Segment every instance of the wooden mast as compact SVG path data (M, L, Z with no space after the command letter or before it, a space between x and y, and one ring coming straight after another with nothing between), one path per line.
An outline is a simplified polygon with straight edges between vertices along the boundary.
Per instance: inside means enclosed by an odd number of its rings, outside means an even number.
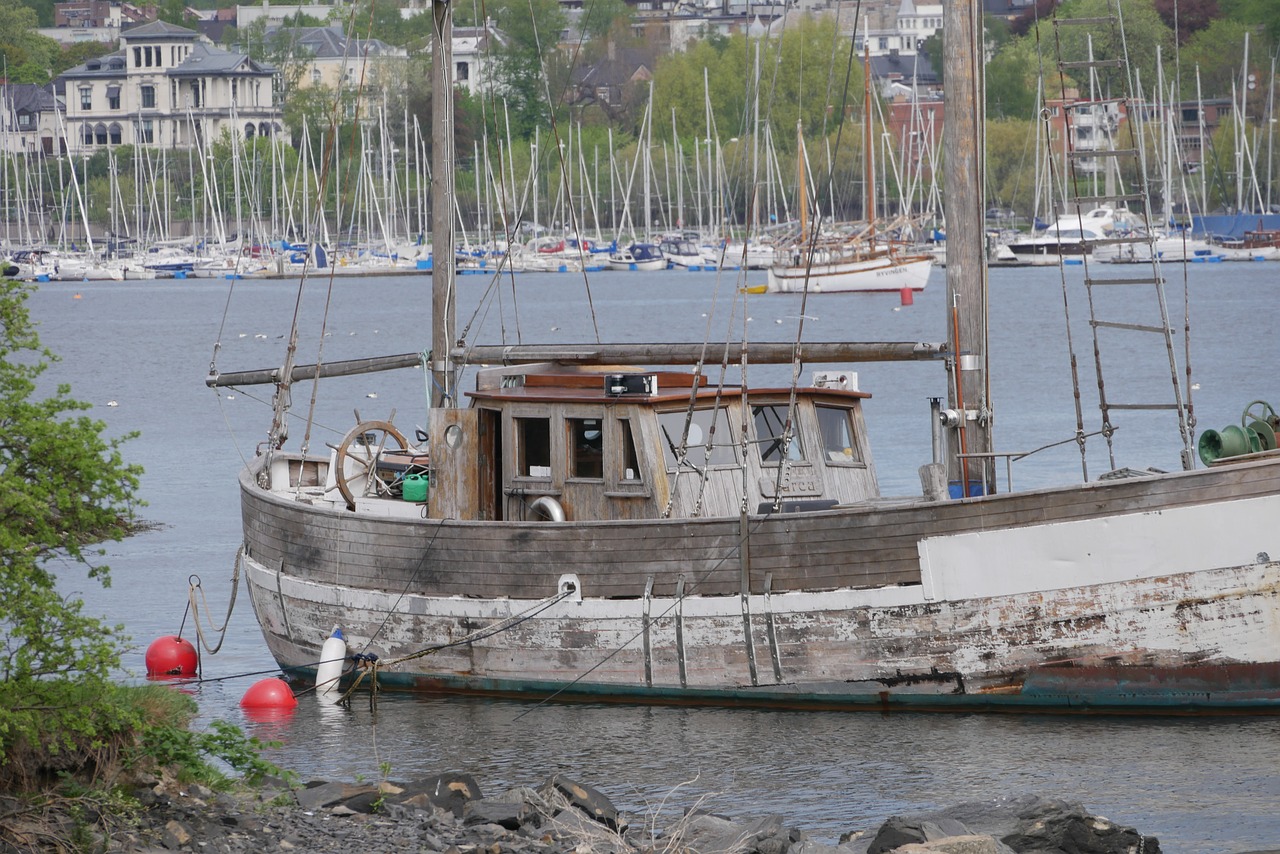
M431 177L432 259L431 407L436 408L453 404L455 395L455 374L449 355L453 344L456 315L454 280L455 257L453 235L454 177L453 148L452 33L451 4L445 0L432 0L435 42L432 52L432 173Z
M869 54L869 44L864 37L864 117L863 121L864 173L866 204L865 213L870 231L871 244L869 248L874 249L876 205L874 174L874 162L871 81Z
M989 457L972 457L992 451L991 428L992 416L988 376L989 361L987 327L988 309L987 271L984 247L984 105L982 5L976 0L945 0L943 24L944 124L944 147L947 239L946 258L948 348L956 356L949 362L948 407L961 413L960 428L948 431L948 477L952 483L967 482L964 492L994 491L993 463ZM967 463L958 454L970 455Z

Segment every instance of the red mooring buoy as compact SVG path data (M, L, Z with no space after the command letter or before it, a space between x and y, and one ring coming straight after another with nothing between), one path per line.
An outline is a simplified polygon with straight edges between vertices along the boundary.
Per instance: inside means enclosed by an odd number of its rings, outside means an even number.
M146 669L148 677L192 677L196 675L198 663L198 654L192 643L180 637L171 635L158 638L148 646L145 656Z
M913 305L913 293L911 287L903 287L900 291L900 305L907 306Z
M292 709L298 705L296 698L287 683L278 678L268 678L259 681L250 687L243 696L240 705L245 708L256 709Z

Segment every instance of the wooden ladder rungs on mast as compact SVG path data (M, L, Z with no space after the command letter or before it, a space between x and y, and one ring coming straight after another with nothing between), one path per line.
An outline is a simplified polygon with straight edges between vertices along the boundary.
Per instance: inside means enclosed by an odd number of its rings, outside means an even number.
M1108 286L1117 285L1161 285L1165 283L1164 277L1139 277L1137 278L1086 278L1085 282L1087 286L1102 285Z
M1072 19L1054 18L1052 19L1055 26L1064 26L1081 25L1086 26L1111 25L1116 22L1115 16L1106 16L1102 17L1078 18Z
M1172 334L1172 330L1165 327L1148 325L1095 320L1091 320L1091 325L1095 328L1107 328L1154 333L1164 336Z
M1137 155L1137 149L1073 149L1067 153L1072 159L1086 159L1096 157L1133 157Z
M1073 199L1073 203L1083 206L1093 207L1101 203L1110 202L1142 202L1146 198L1141 194L1105 194L1093 196L1078 196Z
M1124 67L1124 60L1116 58L1116 59L1091 60L1071 61L1058 61L1057 66L1060 70L1083 69L1110 68L1119 68Z

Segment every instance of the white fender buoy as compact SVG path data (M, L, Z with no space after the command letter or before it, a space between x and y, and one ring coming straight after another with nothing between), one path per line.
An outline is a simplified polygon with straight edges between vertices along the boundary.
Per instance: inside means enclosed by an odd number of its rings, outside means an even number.
M335 627L333 634L326 640L322 646L316 677L316 690L318 694L336 692L339 687L339 683L345 664L347 645L341 628Z

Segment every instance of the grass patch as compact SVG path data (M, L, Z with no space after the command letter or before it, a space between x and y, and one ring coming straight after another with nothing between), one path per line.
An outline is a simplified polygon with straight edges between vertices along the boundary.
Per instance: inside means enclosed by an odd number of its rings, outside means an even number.
M131 825L140 808L134 793L143 785L165 776L183 783L199 783L212 789L226 789L239 781L252 783L268 775L281 775L280 770L260 756L265 744L229 724L216 720L207 732L195 732L187 728L198 710L192 698L165 685L125 686L91 680L0 681L0 792L8 793L0 799L0 849L71 851L95 849L115 831ZM218 763L224 763L238 778L223 772Z

